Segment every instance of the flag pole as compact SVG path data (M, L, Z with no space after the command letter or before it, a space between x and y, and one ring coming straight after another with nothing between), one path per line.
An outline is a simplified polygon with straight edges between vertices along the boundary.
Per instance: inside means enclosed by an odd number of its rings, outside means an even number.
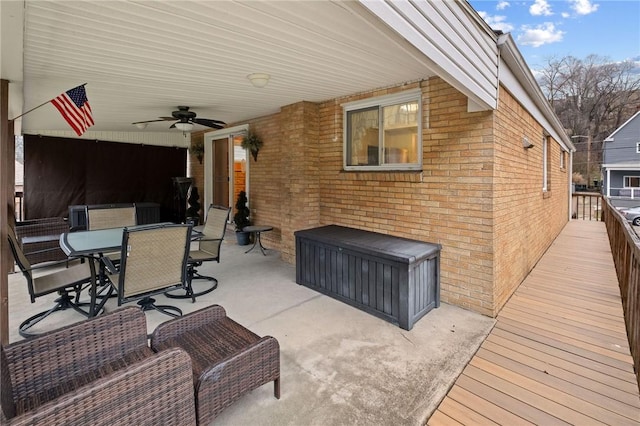
M41 107L52 101L52 100L56 98L53 98L49 100L21 114L10 120L12 121L17 119ZM83 84L75 87L80 87L85 86L89 83L85 83Z

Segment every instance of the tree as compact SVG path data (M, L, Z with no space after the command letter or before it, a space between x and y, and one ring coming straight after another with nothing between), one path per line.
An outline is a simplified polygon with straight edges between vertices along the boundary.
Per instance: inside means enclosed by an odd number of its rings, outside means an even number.
M635 113L640 105L640 76L633 71L637 67L632 61L611 62L608 58L596 55L590 55L583 59L579 59L572 56L548 59L545 67L541 70L538 83L570 136L575 136L576 153L574 159L574 170L588 177L599 176L602 153L602 141L618 127Z

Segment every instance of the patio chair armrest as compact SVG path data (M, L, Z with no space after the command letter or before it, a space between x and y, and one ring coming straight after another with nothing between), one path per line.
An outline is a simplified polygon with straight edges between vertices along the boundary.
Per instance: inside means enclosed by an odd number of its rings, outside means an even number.
M102 256L101 255L100 260L103 264L108 274L113 275L117 274L118 273L118 269L113 262L108 256ZM113 284L117 284L117 281L116 283Z
M151 355L147 358L92 382L30 411L19 415L7 421L7 425L55 424L63 423L67 425L86 425L89 418L89 423L100 424L159 424L196 425L191 361L187 353L177 347Z
M212 305L166 322L159 325L153 332L151 338L151 344L152 348L156 345L160 346L164 341L178 337L188 331L196 329L226 317L226 311L221 305Z
M49 261L45 263L41 263L33 265L31 265L31 268L25 268L25 270L30 271L36 271L40 269L45 269L52 268L50 267L61 265L59 266L66 265L68 262L79 259L77 258L68 258L61 260ZM48 250L46 250L41 251L44 252Z

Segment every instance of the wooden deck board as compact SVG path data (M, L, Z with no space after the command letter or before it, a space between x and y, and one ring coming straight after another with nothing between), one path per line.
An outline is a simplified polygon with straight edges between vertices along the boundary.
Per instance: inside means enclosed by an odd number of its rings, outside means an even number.
M604 224L600 222L571 221L500 312L496 325L427 424L585 424L640 425L640 397L628 345L618 285Z

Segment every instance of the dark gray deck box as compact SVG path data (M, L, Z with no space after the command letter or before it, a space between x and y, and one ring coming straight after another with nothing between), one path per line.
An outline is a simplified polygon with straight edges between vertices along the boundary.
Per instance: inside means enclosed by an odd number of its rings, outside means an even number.
M330 225L295 232L296 244L296 282L349 304L398 325L403 329L410 330L418 319L440 304L439 264L441 245L434 244L367 231L334 225Z

